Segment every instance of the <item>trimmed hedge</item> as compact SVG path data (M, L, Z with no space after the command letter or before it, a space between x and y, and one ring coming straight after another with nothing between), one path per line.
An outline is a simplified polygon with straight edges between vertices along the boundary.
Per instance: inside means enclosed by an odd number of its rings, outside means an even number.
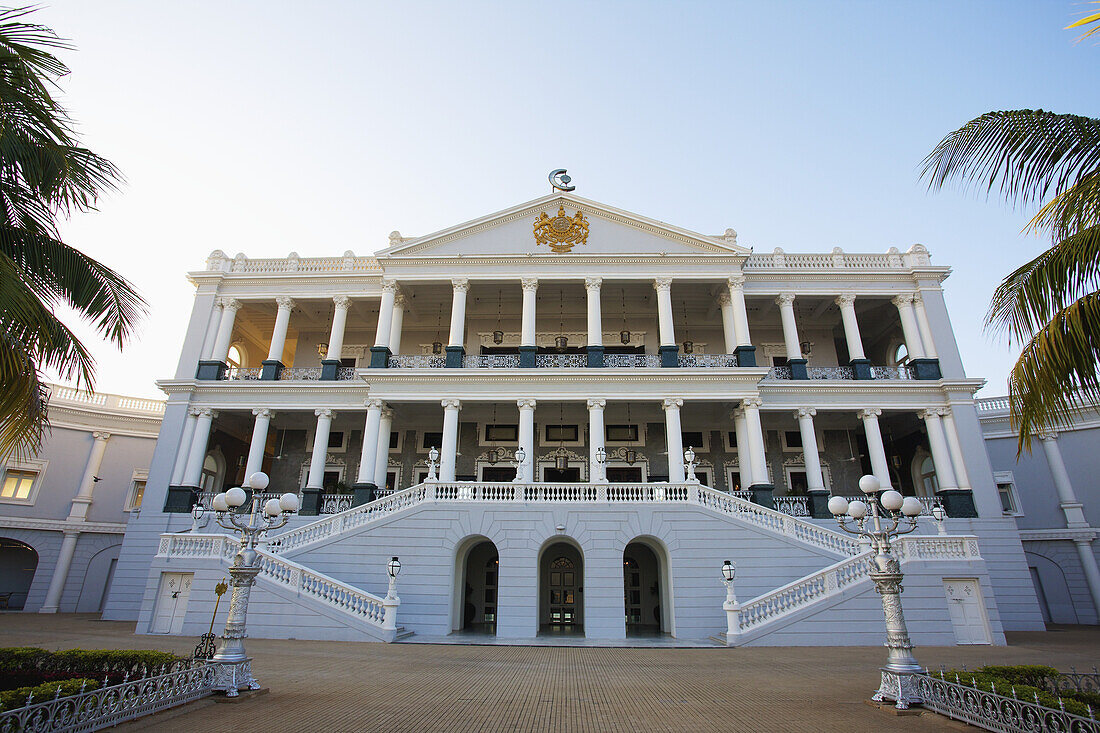
M131 679L144 673L154 674L164 666L171 666L187 659L167 652L144 650L69 650L54 652L32 647L0 648L0 691L15 688L78 678L94 679L101 682L105 677L110 685L120 683L128 675Z
M1070 691L1053 694L1047 688L1061 675L1055 668L1039 665L1018 665L1014 666L988 666L970 670L950 670L944 673L944 679L951 682L957 682L966 686L1012 698L1014 692L1016 698L1028 702L1035 702L1037 696L1039 704L1054 710L1060 710L1059 699L1067 712L1084 717L1090 716L1088 705L1092 705L1094 715L1100 709L1097 704L1100 699L1100 695ZM939 672L932 677L940 677Z
M54 699L60 686L61 690L60 697L64 697L79 694L82 689L86 692L99 688L99 682L92 679L69 679L59 682L49 682L34 686L27 686L0 692L0 711L20 708L26 706L28 697L33 694L32 703L49 701Z

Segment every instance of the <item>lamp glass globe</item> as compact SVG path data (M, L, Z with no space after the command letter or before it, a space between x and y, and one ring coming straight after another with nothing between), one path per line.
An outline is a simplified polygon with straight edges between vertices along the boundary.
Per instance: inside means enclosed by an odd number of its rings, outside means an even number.
M855 519L861 519L867 515L868 509L868 505L864 502L860 500L856 500L849 503L847 512L849 516Z
M274 517L279 515L281 511L280 500L273 498L266 500L264 507L264 513L269 516Z
M897 490L889 490L883 493L880 500L884 508L890 511L897 511L903 507L904 498Z
M247 499L247 494L241 487L235 487L230 489L224 494L225 500L229 507L239 507L244 504Z
M281 495L279 499L279 503L282 510L286 512L296 512L299 508L299 500L297 494L288 492Z
M828 502L828 509L831 514L835 516L839 516L848 513L849 503L843 496L832 496Z
M860 478L858 484L861 491L868 495L876 493L881 487L879 480L874 475L865 475Z
M215 511L220 512L228 511L229 508L226 499L225 493L217 493L212 500L212 506Z
M908 517L915 517L920 515L923 510L923 504L915 497L906 497L903 502L901 508L901 512Z
M252 474L249 477L247 482L249 487L256 491L263 491L269 486L269 478L267 474L261 471L259 471Z

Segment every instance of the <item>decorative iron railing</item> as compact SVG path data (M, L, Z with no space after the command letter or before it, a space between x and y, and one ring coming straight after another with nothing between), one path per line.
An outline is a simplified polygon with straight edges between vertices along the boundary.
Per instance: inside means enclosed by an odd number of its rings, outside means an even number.
M787 496L789 497L774 497L773 502L776 510L785 514L798 517L809 517L810 513L808 501L808 497Z
M336 380L339 381L344 381L353 380L356 376L356 367L337 367Z
M906 365L896 367L880 366L871 366L871 372L872 379L914 379L912 368Z
M1056 694L1063 691L1070 691L1100 693L1100 672L1094 666L1091 673L1078 673L1075 668L1071 666L1071 672L1059 674L1048 687L1051 692Z
M827 366L825 367L807 367L807 374L810 379L817 380L855 380L855 373L853 368L849 366Z
M37 702L30 698L25 706L0 713L0 732L29 731L96 731L163 710L185 704L213 694L217 667L204 663L193 664L189 663L179 665L173 670L69 696Z
M659 355L644 354L608 354L604 356L604 363L605 367L619 368L624 367L660 367L660 359Z
M498 354L496 355L479 355L465 356L463 359L463 368L519 368L519 354Z
M321 367L288 367L282 369L279 374L279 381L316 381L320 380L322 371Z
M446 364L446 357L443 355L427 354L415 354L411 355L397 355L389 357L387 364L388 368L444 368Z
M1055 731L1067 733L1100 733L1100 723L1092 715L1088 718L1070 713L1063 709L1054 709L1040 705L1037 694L1030 700L1018 698L1013 688L989 691L965 684L956 677L955 681L946 678L942 671L933 675L923 674L913 675L923 707L951 718L988 730L1007 733L1011 731Z
M678 356L678 366L690 368L699 367L738 367L737 358L735 354L683 354Z
M225 372L223 379L233 381L255 381L261 379L262 367L253 367L249 368L241 367L228 367Z
M541 368L584 368L588 366L587 358L587 354L536 354L536 367Z
M787 366L775 366L770 369L767 377L768 379L787 380L791 380L793 377L791 367Z

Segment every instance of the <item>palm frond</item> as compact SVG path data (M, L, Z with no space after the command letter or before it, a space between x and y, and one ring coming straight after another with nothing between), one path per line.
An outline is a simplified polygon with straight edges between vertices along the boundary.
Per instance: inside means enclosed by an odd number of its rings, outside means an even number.
M1084 175L1094 172L1100 165L1100 120L1076 115L1058 114L1042 110L1014 110L985 113L946 136L924 160L921 178L928 178L929 188L941 188L951 182L983 188L988 192L998 190L1011 202L1023 205L1063 191Z
M1097 290L1100 279L1100 225L1094 225L1067 237L1008 275L994 293L986 319L986 325L991 331L1006 333L1010 343L1027 341L1038 330L1046 325L1054 315L1083 294Z
M1100 355L1100 292L1093 292L1075 301L1055 314L1048 325L1041 329L1024 348L1010 375L1009 382L1010 420L1018 435L1018 455L1030 450L1033 436L1072 422L1074 412L1083 402L1100 400L1100 377L1097 366Z
M1094 23L1093 27L1086 31L1083 35L1078 38L1078 42L1100 31L1100 11L1087 15L1066 27L1068 29L1085 26ZM1092 4L1100 4L1100 0L1091 0Z
M1053 198L1040 209L1028 224L1025 230L1034 233L1044 232L1049 234L1053 241L1059 241L1087 227L1100 224L1100 172L1094 172L1086 175Z

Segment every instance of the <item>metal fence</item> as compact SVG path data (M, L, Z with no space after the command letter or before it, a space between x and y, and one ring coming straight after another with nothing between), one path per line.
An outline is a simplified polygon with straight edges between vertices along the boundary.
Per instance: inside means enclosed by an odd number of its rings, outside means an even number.
M19 731L37 732L54 731L96 731L212 695L215 678L215 666L201 662L193 665L182 665L172 671L129 681L70 696L38 702L31 701L23 707L0 713L0 733Z
M1063 709L1052 709L1039 704L1038 699L1026 700L1016 697L1012 688L995 692L989 692L943 678L942 672L935 675L914 675L923 707L949 717L987 730L1009 733L1020 731L1055 731L1069 733L1100 733L1100 723L1093 717L1087 718L1072 714Z

